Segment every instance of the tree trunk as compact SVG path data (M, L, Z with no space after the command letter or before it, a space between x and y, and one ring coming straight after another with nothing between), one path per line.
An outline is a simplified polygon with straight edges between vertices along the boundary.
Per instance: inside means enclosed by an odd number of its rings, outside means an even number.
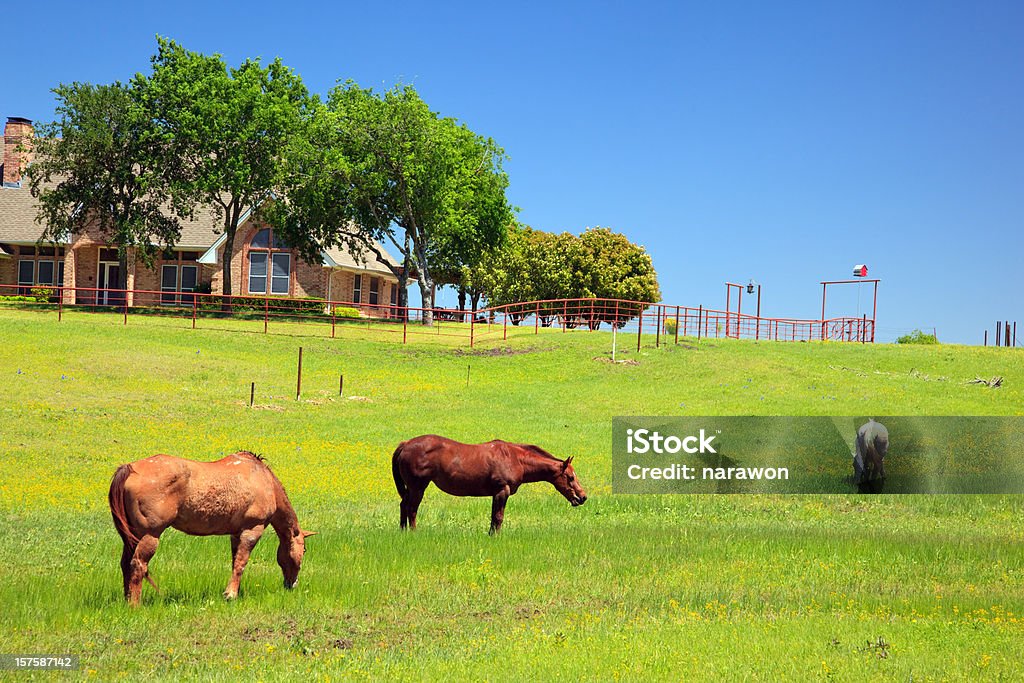
M426 326L432 326L433 322L433 284L421 273L417 280L419 285L421 296L423 309L422 318L422 324Z
M403 309L403 319L408 320L408 308L409 304L408 285L408 281L410 266L409 241L409 237L406 233L405 240L405 248L403 253L404 259L403 258L402 274L399 280L399 304Z
M223 256L222 307L222 311L231 312L230 298L233 292L232 283L232 256L237 227L237 221L240 213L233 202L227 208L225 212L225 223L224 228L226 237Z
M460 314L460 318L463 323L465 320L464 316L461 313L465 310L466 300L466 289L462 286L458 286L458 307Z

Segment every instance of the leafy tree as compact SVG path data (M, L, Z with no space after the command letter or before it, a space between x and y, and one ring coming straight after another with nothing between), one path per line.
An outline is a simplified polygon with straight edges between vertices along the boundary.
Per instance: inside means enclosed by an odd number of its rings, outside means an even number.
M525 228L512 229L505 246L486 257L478 267L469 271L467 278L485 291L489 305L496 306L539 300L586 298L621 299L638 302L656 302L661 298L652 260L642 247L631 243L625 236L604 228L587 229L580 237L569 233L554 234ZM593 326L614 320L615 312L598 310L592 314L581 315L582 321ZM560 304L540 305L541 322L548 326L562 311ZM637 304L618 306L619 324L639 314L644 306ZM536 309L531 306L512 316L513 325ZM580 322L575 319L565 324L574 325Z
M158 37L158 52L152 59L152 75L147 79L140 75L137 80L147 82L147 102L179 165L172 187L177 197L193 206L201 204L213 207L225 236L223 294L232 295L232 255L236 232L245 210L257 210L270 196L281 174L281 152L301 128L302 121L312 101L299 76L277 59L265 67L257 60L246 59L238 68L229 68L219 54L205 55L185 49L174 41Z
M502 240L512 213L504 197L508 178L502 169L503 151L490 139L479 136L454 120L432 112L411 86L395 87L380 95L349 82L332 90L325 107L318 106L306 136L288 149L288 169L282 185L286 200L275 213L275 223L303 252L315 252L333 245L363 246L379 254L378 242L390 244L410 267L399 276L404 290L405 274L416 276L425 309L423 323L431 324L436 270L463 264Z
M27 168L27 177L33 196L38 198L38 219L45 227L42 241L59 242L69 239L71 234L94 221L109 244L117 245L121 264L118 288L126 288L128 249L133 247L146 265L151 265L158 245L172 247L180 236L180 225L176 213L169 204L168 170L174 168L174 161L144 102L145 79L129 84L94 85L87 83L62 84L53 90L58 99L57 120L37 126L39 135L33 142L36 161Z

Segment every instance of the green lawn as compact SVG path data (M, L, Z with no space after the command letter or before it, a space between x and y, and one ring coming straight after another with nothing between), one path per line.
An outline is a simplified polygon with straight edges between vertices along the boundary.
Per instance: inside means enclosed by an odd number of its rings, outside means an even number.
M619 355L639 364L610 364L608 333L514 330L507 342L492 334L471 350L452 337L401 344L401 335L347 328L332 341L327 327L277 324L264 336L260 323L172 320L69 313L59 324L50 313L0 309L0 516L0 652L64 652L82 655L82 673L104 679L150 675L225 679L368 678L578 679L1017 680L1024 632L1024 504L1017 496L616 496L611 491L611 417L618 415L1019 415L1024 413L1024 353L1007 349L704 340L636 352L620 337ZM162 593L144 587L142 609L130 610L120 601L119 542L106 507L106 491L115 465L159 452L208 460L242 448L263 453L284 483L305 527L321 532L311 540L297 590L283 590L272 533L256 549L234 604L220 598L229 574L229 541L166 532L151 569ZM420 532L402 535L389 459L398 441L431 431L469 442L499 438L536 443L573 461L591 500L574 510L546 484L528 485L511 499L501 536L487 536L490 500L450 498L431 488L420 511ZM304 347L303 397L295 401L297 347ZM1004 376L997 390L965 380ZM250 382L256 382L256 407L248 408ZM345 397L337 397L339 373L345 373Z

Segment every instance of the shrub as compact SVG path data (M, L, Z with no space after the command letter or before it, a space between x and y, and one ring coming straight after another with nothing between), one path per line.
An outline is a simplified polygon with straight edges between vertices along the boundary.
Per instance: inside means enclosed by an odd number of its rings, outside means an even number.
M916 329L909 334L901 336L896 340L896 344L925 344L927 345L939 343L936 336L932 334L923 333L920 329Z
M334 310L336 317L345 318L360 318L361 314L356 308L336 306Z
M674 335L676 331L677 327L677 321L675 317L666 317L664 320L664 327L666 334L670 335Z
M286 297L231 297L231 311L235 313L262 313L267 305L273 314L289 313L311 315L325 315L326 301L322 299L294 299ZM222 309L219 297L203 298L200 309L214 311Z

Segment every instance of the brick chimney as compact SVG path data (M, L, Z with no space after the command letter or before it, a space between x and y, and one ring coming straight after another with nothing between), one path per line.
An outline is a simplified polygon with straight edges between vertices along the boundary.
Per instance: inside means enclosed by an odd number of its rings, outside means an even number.
M32 154L31 149L24 151L18 150L21 143L30 148L32 143L34 133L31 120L19 117L8 117L4 131L3 162L3 186L17 186L21 179L23 171L32 160Z

